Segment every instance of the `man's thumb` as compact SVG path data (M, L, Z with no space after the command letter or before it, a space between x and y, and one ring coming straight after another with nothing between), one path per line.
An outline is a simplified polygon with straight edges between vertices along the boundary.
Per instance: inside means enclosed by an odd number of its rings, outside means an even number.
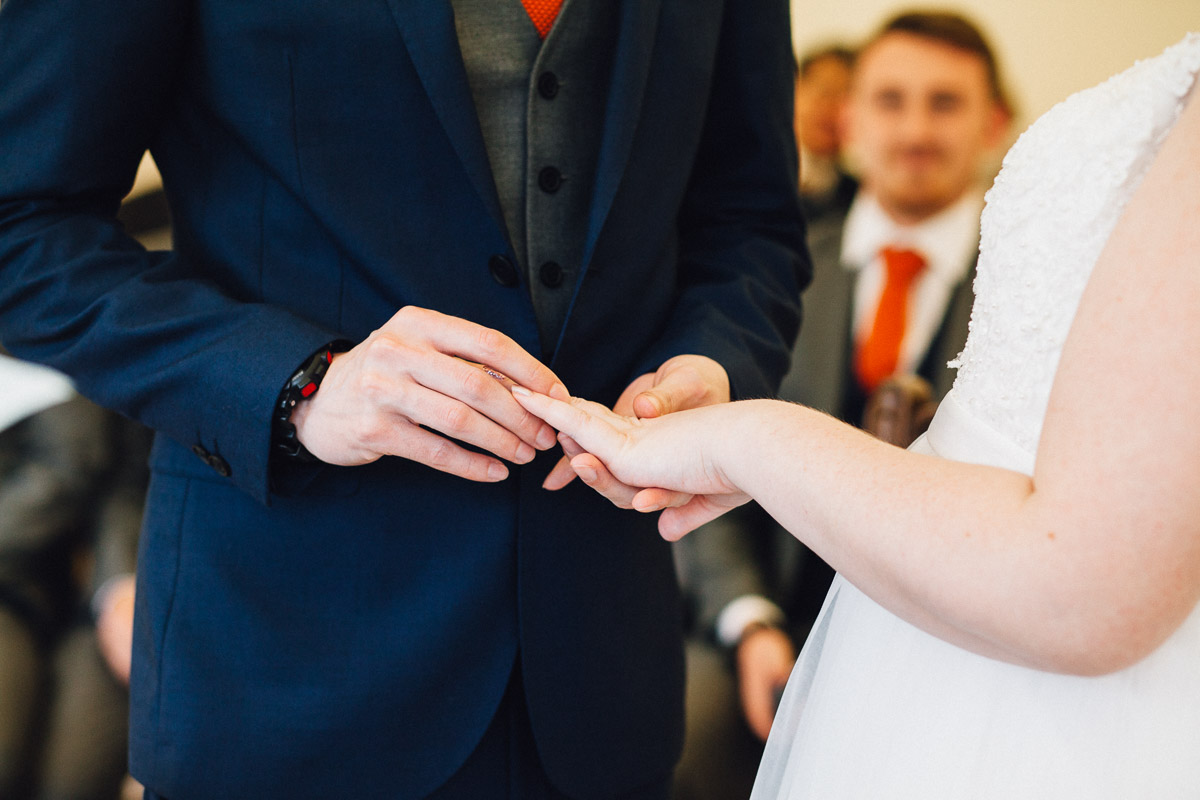
M671 412L670 391L664 391L665 386L661 385L653 389L642 392L635 397L633 403L633 409L635 416L642 419L659 417Z

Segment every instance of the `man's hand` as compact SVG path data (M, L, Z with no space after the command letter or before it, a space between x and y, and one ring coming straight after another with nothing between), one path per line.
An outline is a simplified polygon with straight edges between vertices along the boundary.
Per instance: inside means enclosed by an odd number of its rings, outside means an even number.
M668 360L654 373L647 373L634 380L621 395L613 408L614 413L643 419L659 417L673 412L730 401L731 392L727 373L719 363L708 357L696 355L680 355ZM631 507L632 500L641 487L631 487L617 481L598 460L591 459L584 477L586 483L620 507ZM565 455L542 483L545 489L558 490L570 483L578 474L569 461L584 451L568 437L562 435L561 441ZM658 504L662 508L684 505L691 499L690 495L664 491L642 499Z
M758 626L751 629L742 637L737 647L736 656L739 692L743 713L752 733L765 742L774 719L779 694L785 685L795 662L796 655L790 638L782 631L773 627Z
M345 354L336 354L317 393L297 406L292 416L299 440L315 457L332 464L357 465L371 462L385 455L400 456L473 481L500 481L509 473L500 458L520 465L533 460L536 450L547 450L555 444L555 431L516 403L509 392L512 382L561 399L570 396L555 374L502 333L462 319L411 306L402 309L363 342ZM499 458L468 450L452 439L473 445Z
M103 605L96 619L96 632L99 649L111 672L124 684L128 685L131 665L133 624L136 578L131 575L119 578L104 592Z

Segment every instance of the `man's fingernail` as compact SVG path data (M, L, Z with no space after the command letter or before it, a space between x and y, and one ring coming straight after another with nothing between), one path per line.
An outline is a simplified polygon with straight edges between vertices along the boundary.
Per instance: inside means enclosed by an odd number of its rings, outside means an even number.
M576 468L576 472L580 479L589 484L593 482L597 479L597 474L595 470L585 467L580 468Z
M515 456L516 463L524 464L532 461L536 454L535 449L526 443L521 442L517 449Z
M655 395L648 394L644 394L639 397L645 412L645 405L649 405L649 414L642 414L642 416L657 416L662 414L662 405L660 401Z
M544 450L549 449L555 445L557 441L557 436L554 430L548 427L543 427L539 432L536 439L537 446Z
M570 394L561 383L555 383L548 392L549 397L559 400L566 401L570 399Z
M507 468L503 465L497 462L492 462L488 468L488 478L494 481L499 481L505 479L508 474Z

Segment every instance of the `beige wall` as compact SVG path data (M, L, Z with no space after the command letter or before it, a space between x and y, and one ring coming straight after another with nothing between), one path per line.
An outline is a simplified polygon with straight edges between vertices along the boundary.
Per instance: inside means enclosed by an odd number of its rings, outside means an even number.
M1052 105L1072 93L1095 84L1140 59L1155 55L1190 31L1200 31L1200 0L964 0L942 4L935 2L906 3L895 0L792 0L792 28L797 52L838 38L853 42L868 34L889 15L904 9L942 7L962 12L979 22L993 42L1020 112L1014 133L1018 133Z

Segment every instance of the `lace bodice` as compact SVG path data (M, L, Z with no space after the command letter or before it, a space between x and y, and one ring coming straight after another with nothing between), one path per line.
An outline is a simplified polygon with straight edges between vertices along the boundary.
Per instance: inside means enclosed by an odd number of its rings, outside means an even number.
M1000 173L989 193L981 224L981 248L969 337L960 359L954 394L960 404L1029 454L1031 466L1060 353L1088 277L1115 224L1181 110L1200 67L1200 34L1192 34L1157 58L1141 62L1096 87L1071 96L1043 116L1021 136L1005 158Z

